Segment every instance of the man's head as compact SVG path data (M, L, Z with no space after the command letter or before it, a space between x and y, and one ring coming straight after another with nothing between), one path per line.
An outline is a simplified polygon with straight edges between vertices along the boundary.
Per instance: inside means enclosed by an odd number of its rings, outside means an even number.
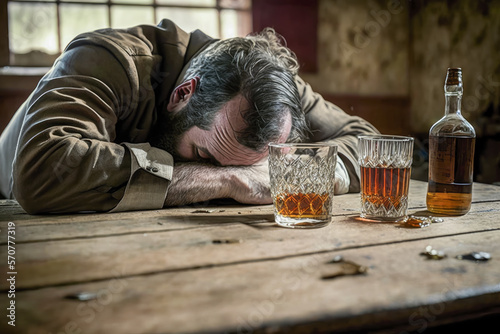
M165 115L167 119L161 120L152 140L152 144L163 148L172 153L176 159L192 161L208 159L217 164L226 165L250 165L267 156L267 144L272 141L299 141L306 128L305 120L301 108L300 99L294 78L298 70L298 65L295 57L289 49L281 45L273 30L267 28L261 34L244 38L233 38L215 42L193 59L182 84L173 91Z

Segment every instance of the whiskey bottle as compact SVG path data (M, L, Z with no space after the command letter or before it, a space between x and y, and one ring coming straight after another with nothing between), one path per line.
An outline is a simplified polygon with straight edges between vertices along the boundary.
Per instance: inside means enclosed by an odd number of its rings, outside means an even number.
M430 128L429 135L429 171L428 188L426 201L428 211L435 213L449 215L462 215L467 213L470 209L472 197L473 175L473 166L475 142L475 131L473 127L461 114L461 100L463 92L462 75L462 68L448 68L444 87L445 95L445 115Z

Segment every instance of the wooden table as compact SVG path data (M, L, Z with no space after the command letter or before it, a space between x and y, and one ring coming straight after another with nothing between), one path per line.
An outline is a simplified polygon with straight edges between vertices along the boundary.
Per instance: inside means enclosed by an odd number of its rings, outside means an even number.
M500 187L475 183L472 210L465 216L445 218L445 222L422 228L410 228L394 223L367 223L358 218L359 194L335 196L334 220L328 227L309 230L296 230L277 227L274 223L271 206L244 206L226 202L152 211L108 214L51 215L37 216L27 215L15 201L0 200L1 277L15 278L15 284L2 278L0 298L2 312L0 327L1 333L137 333L262 332L266 333L328 331L418 331L459 320L500 313ZM411 180L409 214L425 211L426 183ZM321 277L338 273L346 264L329 262L338 255L368 269L366 273L326 279ZM15 232L14 268L7 267L9 222ZM470 261L456 258L474 251L490 252L490 261ZM428 245L447 254L443 260L431 260L421 254ZM9 304L15 300L15 327L8 325ZM9 292L13 287L15 291L13 299Z

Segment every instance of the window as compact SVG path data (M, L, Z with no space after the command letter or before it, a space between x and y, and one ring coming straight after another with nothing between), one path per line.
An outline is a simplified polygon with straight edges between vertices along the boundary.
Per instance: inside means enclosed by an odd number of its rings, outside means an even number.
M21 66L50 66L68 43L79 33L107 27L116 28L123 28L141 24L150 24L155 25L163 18L169 18L186 31L200 29L211 36L217 38L224 38L238 36L243 36L250 32L252 27L251 16L251 0L8 0L0 12L0 16L8 17L8 33L0 34L0 46L8 45L7 51L1 57L2 65Z

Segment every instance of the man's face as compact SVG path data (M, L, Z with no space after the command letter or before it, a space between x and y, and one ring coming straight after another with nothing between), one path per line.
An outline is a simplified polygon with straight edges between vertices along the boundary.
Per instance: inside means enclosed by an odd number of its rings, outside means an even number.
M210 129L204 130L196 126L191 127L186 131L182 133L165 133L166 136L174 136L168 139L170 143L171 147L169 152L173 154L176 160L208 162L219 166L237 165L241 166L252 165L264 159L268 155L268 151L257 152L239 143L235 134L245 129L246 125L241 113L249 107L246 99L238 95L223 106L216 115ZM285 142L291 130L291 117L288 113L278 142ZM175 128L175 124L171 124L171 129Z

